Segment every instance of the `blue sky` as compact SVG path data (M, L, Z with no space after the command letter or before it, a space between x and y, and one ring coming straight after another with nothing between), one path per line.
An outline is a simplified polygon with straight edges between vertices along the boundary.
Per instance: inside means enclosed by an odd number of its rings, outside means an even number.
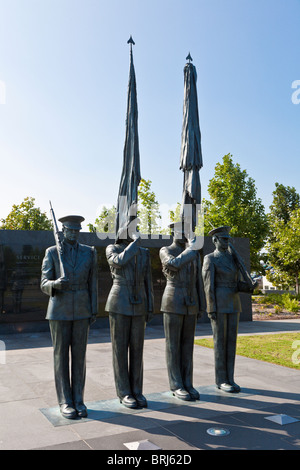
M152 187L160 204L170 206L181 200L183 175L179 169L183 97L183 69L189 51L198 74L197 86L204 167L200 173L203 197L207 197L207 186L214 173L215 166L227 152L256 182L258 196L268 210L276 182L295 187L300 193L299 173L299 140L300 104L292 103L292 82L299 80L300 0L294 0L63 0L0 0L0 83L5 84L5 103L0 104L0 137L1 183L0 218L5 218L14 203L19 203L27 196L35 197L37 205L49 213L49 198L58 217L71 213L79 213L93 223L102 204L116 204L122 164L125 127L129 58L128 38L131 34L136 44L133 50L137 84L139 116L139 135L142 178L152 180Z

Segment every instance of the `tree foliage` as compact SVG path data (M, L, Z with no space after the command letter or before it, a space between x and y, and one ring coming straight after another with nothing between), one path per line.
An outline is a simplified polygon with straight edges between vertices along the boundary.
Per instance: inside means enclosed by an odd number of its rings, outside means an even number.
M274 269L272 271L267 277L276 285L280 285L285 288L292 286L294 286L297 294L300 293L299 287L300 277L300 209L296 209L290 213L290 218L286 223L282 220L278 220L276 224L276 236L273 237L270 247L271 255L269 259ZM276 257L274 257L274 253L276 253Z
M14 204L11 211L5 219L1 219L1 224L0 228L6 230L52 230L52 221L47 217L46 213L41 211L40 207L35 207L35 199L32 197L26 197L22 203L18 205Z
M296 191L295 187L286 186L286 188L283 184L275 183L275 189L273 192L273 201L270 207L270 212L268 215L270 225L275 224L278 221L283 221L285 224L289 221L291 213L296 209L300 207L300 195Z
M251 270L258 272L262 270L259 262L261 250L264 246L268 231L268 222L264 207L260 198L257 197L257 190L253 178L249 177L246 170L242 170L239 164L235 164L231 154L228 154L223 157L223 162L216 164L214 177L210 181L208 185L208 192L211 200L207 200L203 199L202 203L205 214L204 221L204 229L206 235L214 227L225 225L231 226L231 236L236 237L245 237L249 238L250 246Z
M270 232L267 245L268 256L268 260L273 268L271 272L267 273L267 278L275 285L284 288L294 285L298 294L299 292L300 260L300 197L295 188L276 183L273 195L273 199L268 216L270 227Z
M146 234L159 234L161 230L160 224L161 216L158 202L155 194L151 189L151 180L141 179L138 189L138 210L137 215L140 220L139 227L139 232ZM88 224L89 230L91 232L97 232L101 233L106 232L113 233L115 230L116 207L108 208L104 206L98 218L96 219L94 224Z
M106 208L108 207L104 206L99 216L95 221L95 225L89 223L88 226L90 232L109 233L113 233L115 230L116 206L112 206L111 208Z
M157 202L155 193L151 189L152 180L146 180L142 178L139 185L138 190L138 216L140 220L139 229L140 232L146 234L159 234L161 230L160 221L161 217L158 200Z

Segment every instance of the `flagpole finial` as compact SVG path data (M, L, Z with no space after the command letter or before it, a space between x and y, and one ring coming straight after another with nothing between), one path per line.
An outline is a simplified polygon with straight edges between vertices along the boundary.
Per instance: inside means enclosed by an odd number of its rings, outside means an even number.
M189 63L194 60L192 58L189 51L188 57L187 55L186 60L190 61L189 62Z
M135 43L132 38L132 35L130 35L130 37L128 41L127 42L128 44L132 44L135 45Z
M127 40L127 44L130 44L130 50L132 53L132 45L135 45L134 39L133 41L131 34L130 37L128 41Z

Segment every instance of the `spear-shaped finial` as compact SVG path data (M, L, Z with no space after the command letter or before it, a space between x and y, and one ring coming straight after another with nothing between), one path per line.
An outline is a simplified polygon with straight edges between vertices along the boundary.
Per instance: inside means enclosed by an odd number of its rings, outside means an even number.
M128 41L127 42L129 45L130 43L130 50L132 53L132 45L135 45L135 42L133 40L131 34L130 37Z
M194 60L192 58L189 51L188 57L187 55L186 60L190 61L189 62L189 63Z

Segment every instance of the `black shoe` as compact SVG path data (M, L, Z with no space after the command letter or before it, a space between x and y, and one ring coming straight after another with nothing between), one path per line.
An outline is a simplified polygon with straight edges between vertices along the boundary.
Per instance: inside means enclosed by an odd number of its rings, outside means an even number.
M233 385L227 383L223 383L219 385L217 385L217 388L221 389L221 390L229 393L233 393L235 391Z
M75 404L75 408L78 416L81 417L87 417L87 415L88 415L86 406L82 403L78 404Z
M234 388L234 392L237 393L239 393L241 390L240 386L234 382L231 382L232 387Z
M200 400L200 395L198 391L193 387L189 388L187 388L187 390L192 400Z
M145 409L148 405L147 406L147 401L145 397L141 394L137 394L139 395L134 395L134 397L137 403L138 407L143 407L141 408L145 407Z
M135 398L131 395L127 395L121 398L120 399L120 403L129 408L137 408L137 402Z
M172 391L173 395L178 398L182 400L189 401L191 400L191 397L189 393L183 388L179 388L178 390Z
M62 415L62 416L68 419L74 419L78 416L77 415L76 411L72 405L67 404L64 404L60 405L60 411Z

